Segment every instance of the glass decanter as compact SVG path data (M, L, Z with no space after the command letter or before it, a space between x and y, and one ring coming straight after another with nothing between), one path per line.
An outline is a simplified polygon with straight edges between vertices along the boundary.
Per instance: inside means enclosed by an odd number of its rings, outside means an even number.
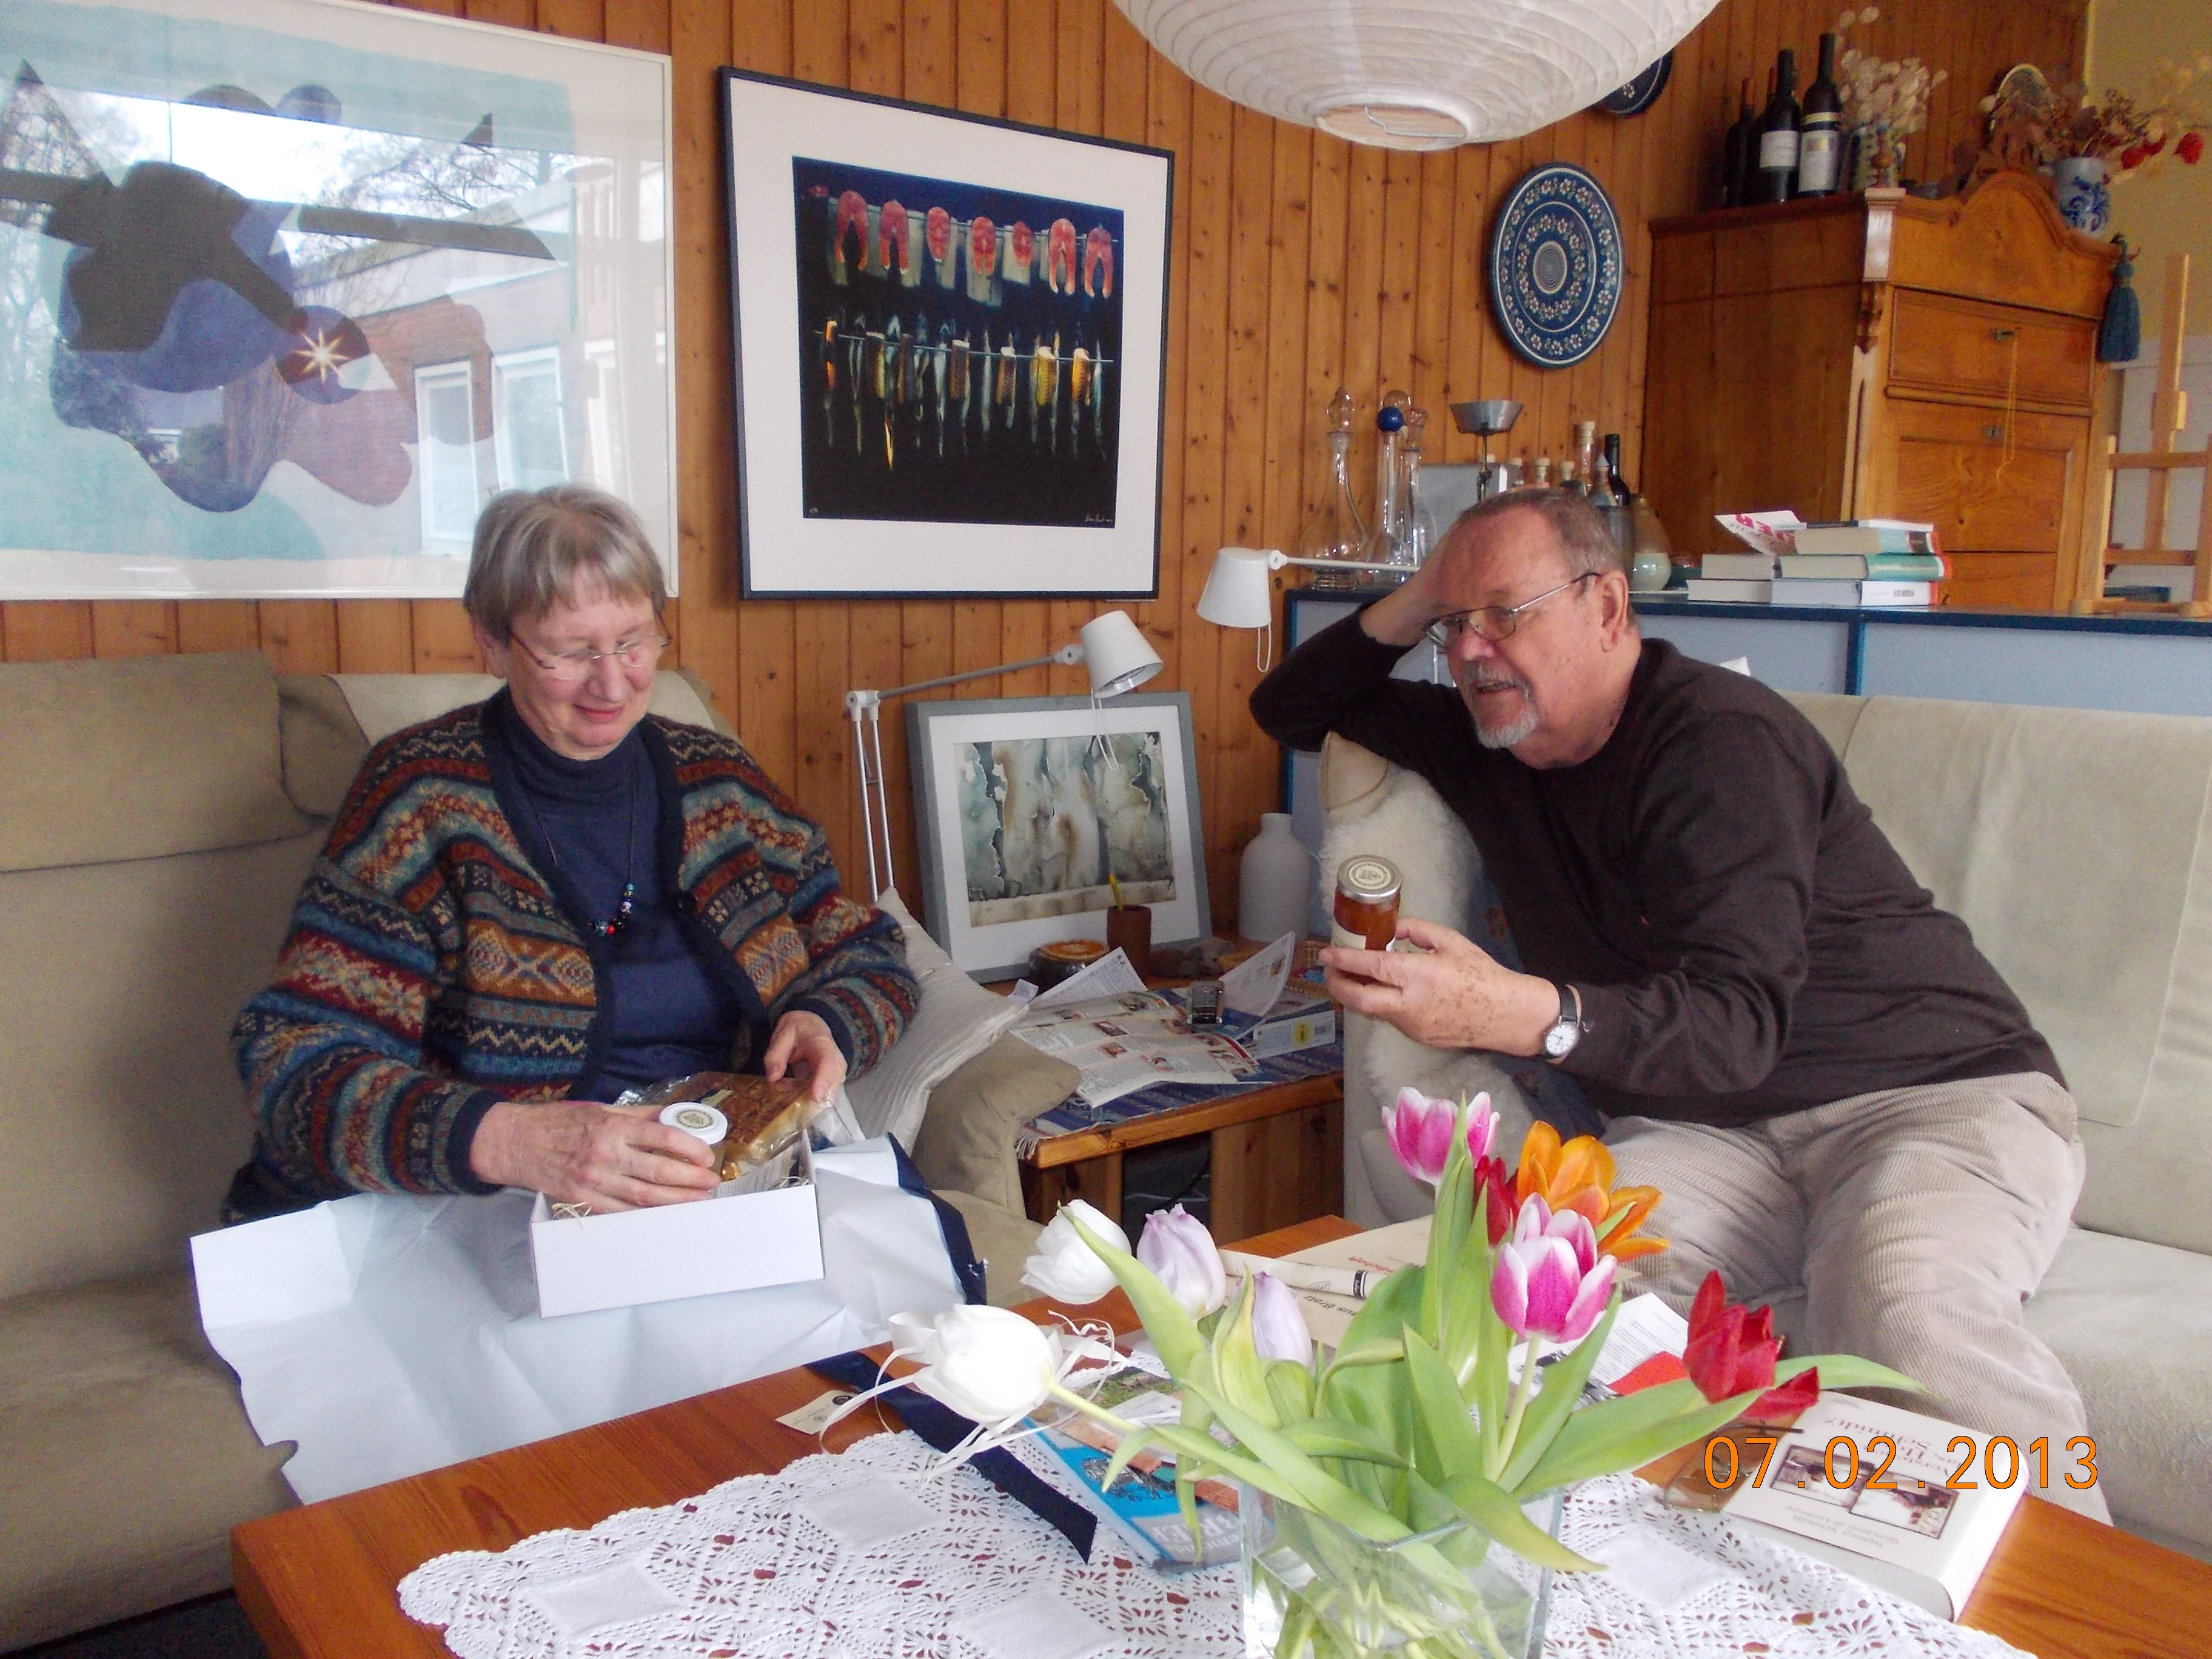
M1358 406L1347 390L1340 386L1323 410L1329 457L1330 483L1320 506L1307 520L1293 552L1295 556L1340 562L1358 561L1369 534L1355 501L1349 477L1349 455ZM1317 588L1342 589L1357 586L1359 572L1324 568L1316 571L1310 586Z

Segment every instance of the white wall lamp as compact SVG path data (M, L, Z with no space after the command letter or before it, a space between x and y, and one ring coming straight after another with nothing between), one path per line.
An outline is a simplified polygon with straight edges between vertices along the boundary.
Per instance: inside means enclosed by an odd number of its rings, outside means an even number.
M1104 613L1082 626L1078 638L1046 656L1008 662L884 690L851 688L843 699L853 727L854 752L860 764L861 804L872 898L880 898L891 872L891 843L879 730L879 707L883 700L1036 667L1084 665L1087 669L1092 702L1127 693L1158 674L1164 664L1128 612L1118 610Z
M1196 608L1200 617L1226 628L1262 630L1255 642L1255 666L1263 673L1273 665L1273 607L1270 574L1290 565L1344 571L1389 572L1404 575L1412 574L1405 565L1291 556L1279 550L1226 547L1220 550Z

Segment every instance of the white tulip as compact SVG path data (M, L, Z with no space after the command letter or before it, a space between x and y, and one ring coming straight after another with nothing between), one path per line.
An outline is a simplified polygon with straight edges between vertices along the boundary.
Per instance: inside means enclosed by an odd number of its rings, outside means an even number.
M890 1319L894 1356L919 1361L923 1370L903 1380L978 1424L991 1425L1027 1415L1042 1403L1057 1377L1061 1357L1056 1334L1006 1309L964 1305L936 1315L902 1314Z
M1123 1229L1089 1202L1077 1199L1064 1204L1037 1239L1036 1253L1027 1259L1021 1281L1047 1296L1071 1304L1085 1304L1100 1299L1115 1288L1116 1281L1109 1267L1078 1234L1068 1220L1071 1214L1098 1237L1127 1253L1130 1243Z

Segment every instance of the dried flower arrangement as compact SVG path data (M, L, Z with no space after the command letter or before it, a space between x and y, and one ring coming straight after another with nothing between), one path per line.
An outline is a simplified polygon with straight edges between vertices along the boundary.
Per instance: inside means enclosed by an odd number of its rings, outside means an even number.
M1880 127L1899 136L1917 133L1925 126L1931 89L1948 78L1948 70L1933 70L1917 56L1891 61L1848 46L1838 58L1838 85L1844 127ZM1870 6L1841 14L1835 32L1846 39L1853 27L1873 23L1880 18L1879 8Z
M2148 92L2141 98L2109 88L2100 102L2078 82L2052 90L2029 76L2008 76L1998 93L1982 100L1989 133L1975 172L1978 177L2003 167L2035 167L2069 159L2094 159L2105 162L2114 182L2160 171L2169 155L2191 166L2202 158L2211 123L2198 100L2212 82L2212 54L2202 54L2185 64L2162 59L2154 67Z

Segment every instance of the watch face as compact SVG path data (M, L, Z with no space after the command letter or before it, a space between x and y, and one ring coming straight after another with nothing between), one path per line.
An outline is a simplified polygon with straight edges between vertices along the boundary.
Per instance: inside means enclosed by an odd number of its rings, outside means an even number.
M1579 1033L1577 1026L1570 1022L1563 1021L1547 1030L1544 1041L1545 1052L1548 1057L1556 1059L1563 1056L1571 1049Z

